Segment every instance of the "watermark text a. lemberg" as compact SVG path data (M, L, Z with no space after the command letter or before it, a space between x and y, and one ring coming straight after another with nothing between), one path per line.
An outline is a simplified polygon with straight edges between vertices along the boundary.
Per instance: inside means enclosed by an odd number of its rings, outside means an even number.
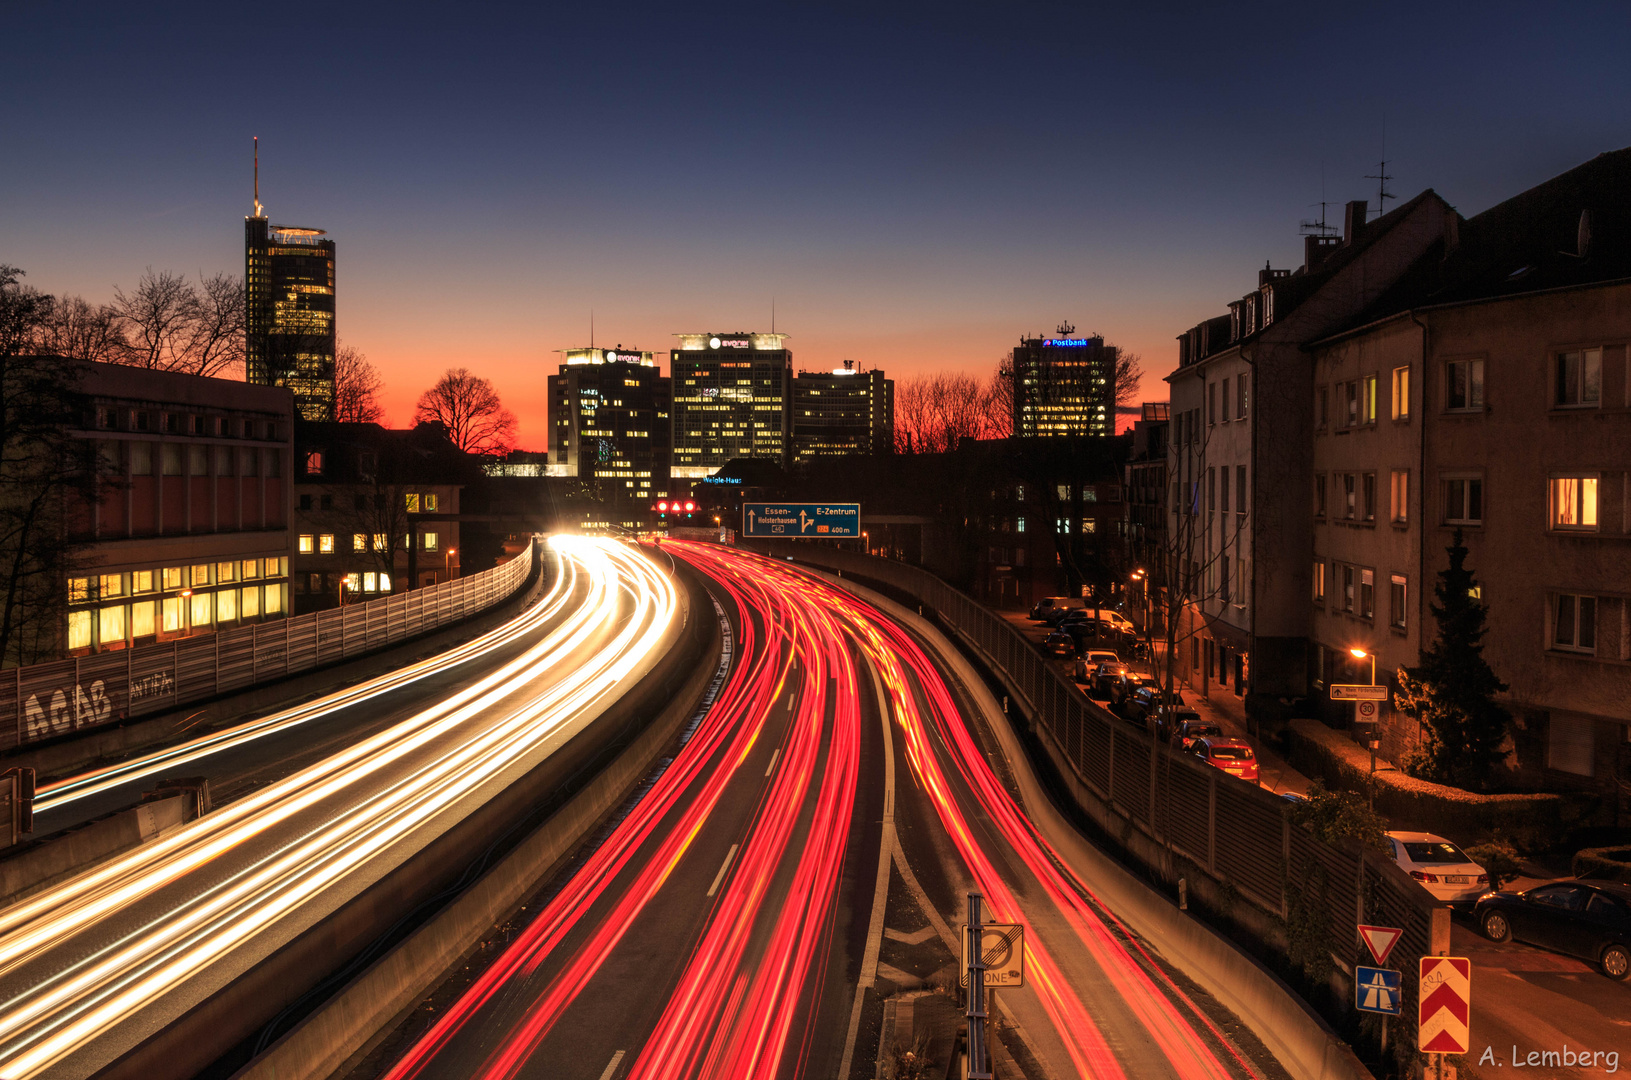
M1510 1056L1506 1061L1492 1046L1487 1046L1478 1060L1479 1065L1531 1067L1597 1069L1609 1073L1617 1073L1620 1061L1619 1051L1595 1051L1582 1049L1576 1050L1565 1044L1561 1050L1533 1050L1521 1051L1515 1044L1511 1047Z

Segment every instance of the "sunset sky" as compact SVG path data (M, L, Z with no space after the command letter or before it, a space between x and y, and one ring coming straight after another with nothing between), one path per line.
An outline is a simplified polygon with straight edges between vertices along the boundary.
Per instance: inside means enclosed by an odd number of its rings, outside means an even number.
M251 211L250 136L261 136L261 196L274 223L325 227L338 245L338 330L382 370L388 420L406 423L417 395L450 365L487 374L521 420L520 446L543 448L546 382L558 349L587 343L592 309L597 343L667 351L677 331L769 330L772 302L799 367L880 366L897 379L938 367L985 371L1025 332L1049 332L1062 318L1144 355L1147 398L1163 398L1176 335L1254 285L1257 267L1300 262L1299 221L1319 215L1319 200L1377 199L1373 174L1384 145L1401 199L1431 186L1467 215L1601 152L1631 144L1631 10L1622 4L1344 5L1316 18L1299 5L868 4L437 6L36 4L8 10L0 131L0 261L26 269L30 285L101 302L151 268L243 274L242 218Z

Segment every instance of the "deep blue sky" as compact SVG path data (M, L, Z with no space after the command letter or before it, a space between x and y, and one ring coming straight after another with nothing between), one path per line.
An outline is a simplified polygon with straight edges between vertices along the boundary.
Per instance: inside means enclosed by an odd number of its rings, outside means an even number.
M1383 134L1401 198L1432 186L1468 215L1602 151L1631 144L1631 9L1623 4L1343 5L1324 14L1290 6L1065 5L527 6L200 5L13 5L6 14L0 117L0 261L21 265L38 288L104 300L148 267L242 273L242 217L250 211L250 136L261 136L262 197L274 222L327 227L339 245L339 330L383 368L393 421L446 365L465 364L489 374L523 419L523 443L543 444L543 375L555 349L585 343L593 307L599 343L668 349L674 331L768 328L772 299L800 366L828 368L846 357L903 376L935 366L985 370L1024 331L1047 331L1063 317L1141 352L1154 376L1172 367L1175 335L1253 285L1257 266L1300 262L1299 220L1318 214L1317 201L1370 197Z

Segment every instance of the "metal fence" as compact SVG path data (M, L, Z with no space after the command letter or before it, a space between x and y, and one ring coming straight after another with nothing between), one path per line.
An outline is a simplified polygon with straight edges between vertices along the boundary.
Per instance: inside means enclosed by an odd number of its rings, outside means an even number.
M1302 910L1311 924L1319 917L1315 905L1323 896L1323 928L1334 958L1349 972L1354 963L1374 963L1360 952L1357 923L1398 926L1405 932L1394 951L1403 975L1405 1016L1411 1015L1416 997L1414 957L1429 954L1432 900L1394 862L1375 853L1335 848L1289 820L1285 800L1174 750L1094 703L1052 665L1010 623L929 572L899 562L795 541L770 541L767 550L888 586L916 598L986 655L1028 707L1041 737L1052 741L1086 789L1108 809L1110 817L1147 838L1148 844L1123 843L1130 857L1143 863L1158 879L1174 880L1180 859L1192 881L1197 872L1211 878L1214 894L1236 896L1273 920L1289 925ZM1158 861L1147 853L1157 850L1178 857Z
M0 750L93 727L157 713L369 652L473 615L511 596L530 576L535 558L533 545L492 570L359 604L122 650L0 671Z

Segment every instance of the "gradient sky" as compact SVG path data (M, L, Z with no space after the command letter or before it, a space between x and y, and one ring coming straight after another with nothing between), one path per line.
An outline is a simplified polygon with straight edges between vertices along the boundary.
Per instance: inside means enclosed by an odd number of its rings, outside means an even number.
M1257 267L1300 262L1299 224L1325 200L1371 199L1383 140L1400 197L1431 187L1468 215L1601 152L1631 144L1631 7L1621 3L1307 6L951 4L559 5L74 5L9 6L0 97L0 261L20 265L37 288L102 301L148 268L243 274L242 217L251 212L250 136L261 136L262 197L274 222L327 228L338 246L338 328L382 370L388 420L406 423L417 395L450 365L487 374L521 420L520 445L542 448L553 350L587 343L592 308L598 343L667 351L678 331L769 329L772 301L799 368L826 369L847 358L901 377L938 367L986 371L1022 332L1049 332L1061 318L1143 354L1148 398L1163 398L1178 334L1253 286Z

